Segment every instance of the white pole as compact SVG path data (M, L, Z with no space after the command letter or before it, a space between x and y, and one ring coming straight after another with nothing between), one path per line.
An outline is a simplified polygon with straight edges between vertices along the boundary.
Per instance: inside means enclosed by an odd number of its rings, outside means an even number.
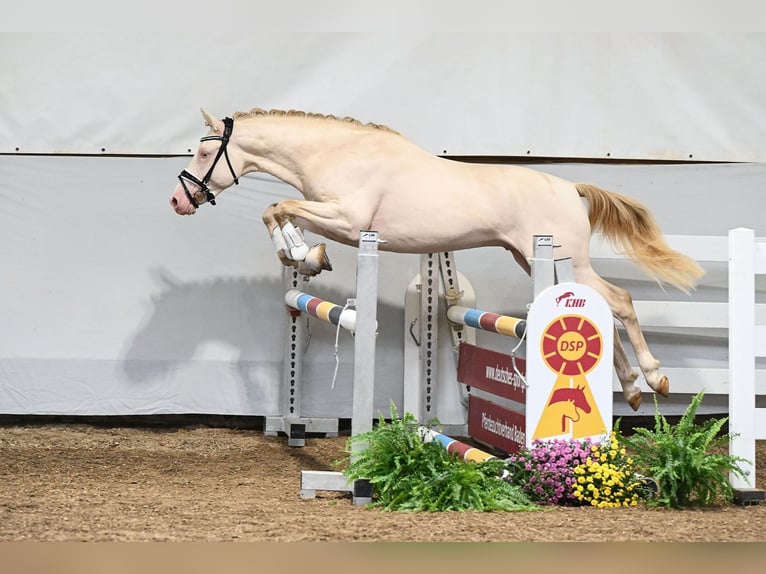
M352 435L371 431L374 414L374 390L377 299L378 281L378 231L360 231L357 271L356 306L356 328L355 332L352 416Z
M534 301L540 293L555 283L555 272L553 252L554 246L552 235L533 235L533 255L531 269L531 275Z
M729 475L732 488L755 488L755 336L755 239L753 230L744 228L729 230L729 422L729 430L733 436L730 446L730 454L747 459L752 465L742 465L742 470L749 476L747 481L733 474Z

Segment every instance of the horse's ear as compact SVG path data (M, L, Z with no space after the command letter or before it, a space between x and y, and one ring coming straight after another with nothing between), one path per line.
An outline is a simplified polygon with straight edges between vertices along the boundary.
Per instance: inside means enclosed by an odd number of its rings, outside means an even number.
M219 135L223 135L224 131L224 125L222 121L214 116L208 112L203 108L200 109L205 120L205 125L210 127L213 131Z

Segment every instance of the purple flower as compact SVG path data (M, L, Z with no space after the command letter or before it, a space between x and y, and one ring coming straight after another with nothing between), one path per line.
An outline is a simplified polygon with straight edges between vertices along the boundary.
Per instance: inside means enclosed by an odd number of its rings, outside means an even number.
M507 461L514 482L520 486L532 499L541 504L557 504L570 505L578 503L573 494L572 485L576 483L573 471L576 466L583 463L590 452L590 440L579 441L556 439L551 441L534 440L530 449L523 449Z

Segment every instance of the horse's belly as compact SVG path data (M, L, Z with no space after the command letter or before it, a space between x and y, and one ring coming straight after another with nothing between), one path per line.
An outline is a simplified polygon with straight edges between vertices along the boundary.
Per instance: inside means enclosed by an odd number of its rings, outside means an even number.
M373 217L371 228L379 231L381 239L387 242L380 247L388 251L407 253L428 253L446 250L457 250L496 244L500 241L496 228L477 224L477 220L464 210L456 211L447 209L437 204L425 209L410 205L395 212L381 211Z

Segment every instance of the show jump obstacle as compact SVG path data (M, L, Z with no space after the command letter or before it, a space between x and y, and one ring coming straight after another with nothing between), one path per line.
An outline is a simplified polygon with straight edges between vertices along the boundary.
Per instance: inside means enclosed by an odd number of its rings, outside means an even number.
M362 230L360 234L357 261L357 275L355 309L348 309L295 290L289 290L286 295L286 303L295 310L305 312L323 320L350 330L354 332L354 367L353 371L351 431L353 435L371 431L374 414L375 343L377 328L378 264L378 231ZM301 498L314 498L317 490L346 491L352 493L354 504L361 505L369 503L372 498L371 484L365 480L357 480L350 484L346 476L339 472L303 470L301 474ZM299 385L300 378L296 377L295 368L299 368L301 346L291 344L289 353L296 353L287 358L288 383ZM310 424L312 420L298 417L283 423L288 432L288 436L292 436L292 427L298 426L299 431L307 428L299 426ZM290 391L299 392L299 387L293 386ZM292 409L298 416L300 411ZM302 442L294 446L303 446Z
M515 451L536 439L602 437L611 430L612 408L612 317L605 302L595 292L572 281L571 262L553 259L553 237L535 236L535 256L531 262L534 299L524 320L460 305L474 298L469 285L464 291L459 290L457 274L449 253L423 256L417 287L422 294L419 318L409 326L409 334L419 347L420 377L434 377L437 345L435 323L442 312L438 305L440 285L433 275L440 272L454 347L459 357L457 378L465 393L469 435L498 453ZM766 355L766 327L754 322L754 275L766 273L766 243L754 240L752 230L731 230L728 240L729 282L728 324L730 351L729 381L735 381L729 394L730 431L737 435L730 452L753 461L755 440L766 437L766 409L755 408L754 358ZM377 275L377 234L371 231L360 239L356 309L344 308L297 291L287 291L286 300L290 306L356 332L355 356L369 359L355 362L352 434L371 429ZM364 504L372 493L366 480L350 485L343 473L303 471L301 478L301 497L314 497L316 490L352 491L355 504ZM414 413L421 422L436 414L427 408L436 404L425 384L414 390L405 384L405 410ZM424 440L435 440L470 461L494 456L424 427ZM511 337L515 343L512 353L502 353L474 346L476 329ZM742 482L731 481L740 500L751 503L763 499L763 491L755 490L753 476ZM525 342L526 357L515 356ZM404 371L414 367L409 360ZM419 321L419 333L412 328Z
M612 429L612 370L613 320L608 306L601 296L591 288L572 281L571 260L553 260L553 236L535 236L532 274L534 299L526 320L460 306L458 292L447 298L446 316L457 333L469 327L526 341L526 358L478 347L466 341L463 334L455 340L458 353L457 380L465 386L467 398L467 434L479 442L503 453L513 453L537 440L564 438L602 440ZM425 422L429 400L414 404L420 421ZM421 332L420 341L433 341L436 332ZM424 315L419 323L428 329L434 322Z
M283 376L282 416L266 417L265 433L273 435L283 432L288 436L288 446L304 447L306 433L319 433L329 437L338 435L338 418L302 417L302 360L305 347L305 334L299 323L302 312L354 333L354 357L366 357L365 361L354 361L352 419L352 432L364 432L365 419L370 429L373 416L373 392L377 302L378 246L378 231L360 231L359 248L357 259L357 296L342 306L297 290L299 278L296 271L290 271L286 279L287 287L285 302L289 310L289 318Z

